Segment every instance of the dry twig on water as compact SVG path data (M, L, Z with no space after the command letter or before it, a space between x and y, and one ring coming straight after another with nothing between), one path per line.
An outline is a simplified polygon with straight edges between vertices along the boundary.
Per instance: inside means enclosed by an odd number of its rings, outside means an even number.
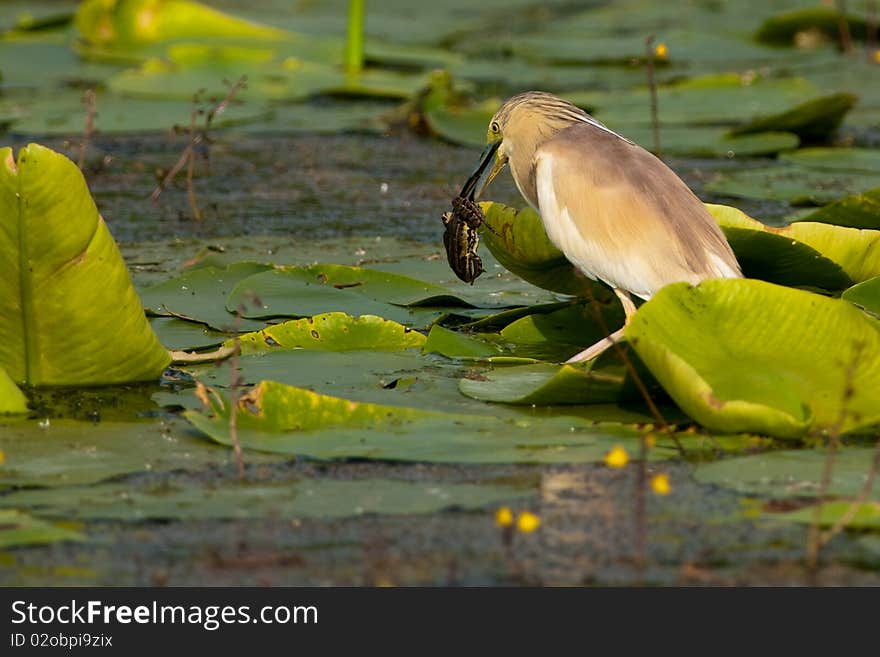
M646 65L647 81L650 93L651 107L651 118L653 147L654 153L657 157L661 157L661 150L659 130L658 101L654 62L655 55L654 42L654 35L647 37L645 42L646 52Z
M194 184L194 175L196 154L200 145L210 145L211 141L209 132L215 118L224 112L235 99L238 92L246 88L246 77L242 76L238 81L230 85L226 96L220 101L214 104L207 110L203 108L201 99L202 91L197 92L194 96L189 127L184 131L188 137L188 142L180 156L176 162L163 177L150 196L154 202L186 166L186 181L187 197L194 220L198 222L202 220L202 213L198 205ZM205 117L204 126L198 126L198 120L201 115Z
M827 500L828 489L831 483L837 452L840 447L840 439L847 419L851 414L849 407L851 401L855 393L853 383L861 354L864 347L864 343L856 343L853 348L853 356L845 371L844 388L841 397L840 411L837 419L828 432L828 450L821 477L817 499L807 537L807 551L806 558L809 569L815 573L819 564L819 554L822 547L835 533L843 528L844 524L824 540L821 531L821 518L822 510ZM868 478L872 485L874 474Z

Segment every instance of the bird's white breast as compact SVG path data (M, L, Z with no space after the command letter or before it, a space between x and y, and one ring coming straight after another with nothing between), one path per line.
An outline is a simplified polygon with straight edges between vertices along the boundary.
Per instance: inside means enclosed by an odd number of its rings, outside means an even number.
M620 253L613 252L597 240L592 239L579 230L569 208L560 197L554 184L554 155L545 152L539 154L536 160L536 184L540 215L546 232L552 243L563 252L567 259L580 269L583 273L594 280L599 279L615 288L627 290L644 299L648 299L654 291L652 283L655 276L649 267L643 267L639 261L620 257Z

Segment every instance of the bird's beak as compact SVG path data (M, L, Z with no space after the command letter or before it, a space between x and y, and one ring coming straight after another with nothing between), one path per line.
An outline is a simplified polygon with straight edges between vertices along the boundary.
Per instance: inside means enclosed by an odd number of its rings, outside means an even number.
M468 179L460 192L460 196L472 200L476 200L480 195L483 190L505 166L506 161L496 157L496 154L503 141L499 140L488 144L482 154L478 166Z

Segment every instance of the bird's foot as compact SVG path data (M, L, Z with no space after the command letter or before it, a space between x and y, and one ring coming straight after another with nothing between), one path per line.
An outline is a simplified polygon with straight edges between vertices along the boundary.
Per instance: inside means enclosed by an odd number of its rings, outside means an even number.
M568 359L565 363L572 363L581 362L594 359L603 353L621 339L624 335L625 327L622 327L605 338Z

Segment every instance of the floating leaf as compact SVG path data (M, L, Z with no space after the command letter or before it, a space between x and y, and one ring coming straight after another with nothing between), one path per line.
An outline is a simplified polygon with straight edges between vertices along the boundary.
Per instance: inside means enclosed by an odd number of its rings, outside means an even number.
M801 436L812 428L828 429L841 421L841 405L845 389L853 389L853 396L847 402L841 429L848 431L880 421L880 390L874 383L880 376L880 324L847 302L749 279L714 279L693 287L683 283L668 285L639 309L625 333L643 362L681 408L708 429L726 433L751 432L786 438Z
M80 36L92 43L127 48L158 42L190 37L228 38L232 37L265 40L283 40L289 36L285 31L252 22L226 14L199 3L185 0L99 0L85 0L78 9L74 21Z
M880 504L873 502L867 502L857 506L855 513L847 523L846 528L856 530L880 530ZM827 527L834 525L840 520L849 515L851 503L847 501L834 501L823 504L819 513L818 522L820 526ZM808 524L812 524L815 519L815 510L812 506L789 512L768 514L772 519Z
M817 96L817 88L804 78L773 79L755 78L736 74L724 74L696 78L657 88L660 127L675 124L693 126L713 126L738 124L744 120L773 115L787 110L809 98ZM565 94L566 99L581 107L593 110L597 118L607 122L612 128L619 124L636 124L651 125L650 90L643 88L624 92L613 91L570 92Z
M477 463L534 462L585 462L601 460L610 448L625 436L637 436L637 432L612 425L598 425L573 417L511 418L445 413L401 407L361 403L324 395L264 380L241 398L237 414L238 437L245 448L323 458L360 458L436 462ZM188 410L185 415L196 428L222 444L230 444L228 401L213 399L210 414Z
M85 538L80 532L53 524L33 517L25 512L14 509L0 509L0 549L4 549L30 545L42 545L65 541L80 541Z
M848 289L842 294L842 298L861 307L876 316L880 317L880 276L878 276L858 284Z
M238 317L226 309L226 301L238 282L260 272L270 270L273 266L252 262L232 263L226 267L204 266L190 270L181 275L143 290L140 295L144 306L151 314L158 316L170 316L204 324L217 331L248 331L263 328L265 323ZM257 303L253 297L240 300L243 310Z
M818 496L821 490L821 483L827 458L827 450L781 450L724 459L709 463L699 464L694 471L694 478L700 483L718 485L742 494L779 499ZM856 496L862 489L873 459L874 450L865 448L847 448L837 451L826 493L832 496ZM873 494L875 499L880 499L880 486L876 486Z
M579 367L568 365L541 364L499 367L477 379L463 378L460 383L460 391L468 396L485 401L511 404L544 405L602 403L613 403L619 401L625 377L623 368L617 368L613 371L606 369L595 371L595 366Z
M110 483L84 488L72 488L17 492L0 498L0 504L29 507L42 516L69 518L139 521L150 519L181 520L279 518L337 518L370 514L413 514L437 512L449 508L472 510L533 495L537 491L532 487L506 485L435 482L415 482L385 479L367 479L348 481L325 479L303 479L292 482L262 484L234 483L218 487L163 487L136 489L129 485Z
M399 274L369 268L327 264L321 264L305 267L289 266L259 273L238 282L227 300L227 308L245 305L244 317L253 318L290 317L306 317L329 312L345 312L353 316L375 315L410 326L424 327L455 308L472 308L473 304L447 288ZM486 307L505 307L505 302L502 296L498 301L486 303ZM259 303L248 303L253 299L258 299Z
M852 93L838 93L808 101L793 108L773 115L757 118L731 131L731 135L736 136L767 132L787 132L796 134L805 141L812 142L827 140L837 130L845 115L856 105L857 97Z
M0 415L22 414L28 411L26 398L1 366L0 368ZM0 463L2 463L2 457L0 457Z
M6 455L5 463L0 468L0 486L31 487L50 487L90 484L125 474L179 470L193 470L210 466L228 466L235 461L231 450L220 448L193 437L173 422L120 422L116 421L84 422L62 419L51 419L48 426L39 427L37 420L29 420L5 426L0 437L0 448ZM254 462L264 463L275 460L268 455L256 454Z
M780 155L779 160L788 162L805 167L825 171L838 171L875 173L880 167L880 149L854 148L833 148L816 147L812 148L804 148L793 152Z
M787 46L796 45L797 35L805 32L812 31L823 35L826 39L835 41L840 39L840 15L837 9L826 7L811 7L790 11L776 15L766 19L755 34L756 41L773 45L782 45ZM866 24L863 19L848 15L846 19L851 36L857 39L864 39L866 34Z
M379 317L366 315L356 318L342 312L333 312L302 319L289 321L240 336L238 340L242 353L247 353L293 349L313 349L337 351L347 351L367 349L374 351L395 351L421 347L425 342L425 336L402 325ZM235 342L228 339L224 344L231 347Z
M852 280L841 265L825 256L817 248L793 238L792 227L778 228L769 227L755 220L736 208L727 206L707 204L707 208L718 221L735 253L745 276L789 286L806 286L832 290L844 289L852 284ZM827 226L822 229L825 239L813 240L817 247L829 247L839 236L834 232L835 227ZM865 245L853 235L852 247L860 251Z
M804 221L821 222L843 226L858 228L880 230L880 186L860 194L850 195L824 206L813 212L798 218L795 222Z
M859 173L835 171L822 171L789 164L784 164L780 166L750 169L718 175L706 185L706 189L718 195L735 197L785 201L795 205L823 205L834 201L843 195L861 192L880 185L880 174Z
M497 342L484 339L435 325L432 328L422 349L423 353L436 353L450 358L473 359L487 359L505 353L504 347Z
M8 301L0 309L0 363L13 380L34 385L104 384L156 379L171 360L146 320L122 258L87 189L81 173L69 159L42 146L32 144L21 150L16 164L10 148L0 149L0 267L6 273L0 280L0 296Z
M193 107L191 100L173 100L122 97L98 90L96 105L98 112L94 119L95 129L103 134L124 134L150 132L169 132L177 125L188 125ZM85 114L81 93L54 92L50 94L41 94L33 98L27 97L21 101L20 116L14 119L13 128L16 132L55 135L81 134L85 123ZM258 121L271 116L270 110L250 104L237 105L233 103L211 123L215 127L225 127Z

